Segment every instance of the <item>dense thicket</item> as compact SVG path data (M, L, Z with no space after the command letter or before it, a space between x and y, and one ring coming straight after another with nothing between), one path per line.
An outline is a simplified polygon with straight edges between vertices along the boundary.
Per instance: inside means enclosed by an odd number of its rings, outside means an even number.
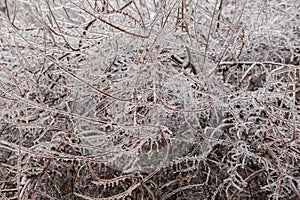
M256 1L212 0L203 1L187 0L35 0L4 0L0 6L0 199L206 199L300 199L300 68L299 64L300 46L300 7L297 0Z

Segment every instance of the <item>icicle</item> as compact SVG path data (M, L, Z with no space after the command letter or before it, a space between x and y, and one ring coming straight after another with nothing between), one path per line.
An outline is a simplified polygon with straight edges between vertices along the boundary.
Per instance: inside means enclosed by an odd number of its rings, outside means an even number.
M196 166L196 160L194 158L193 163L193 169L195 170L196 169L195 164Z

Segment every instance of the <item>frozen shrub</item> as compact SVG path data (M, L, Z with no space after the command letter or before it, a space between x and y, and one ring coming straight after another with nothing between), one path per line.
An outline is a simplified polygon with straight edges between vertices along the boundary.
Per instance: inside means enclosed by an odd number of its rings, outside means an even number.
M212 0L208 1L172 0L134 1L120 0L82 1L68 0L52 1L48 0L20 1L6 0L0 7L1 38L0 81L0 183L0 195L2 199L286 199L300 199L299 107L300 103L299 30L299 6L296 0L280 1L234 1Z

